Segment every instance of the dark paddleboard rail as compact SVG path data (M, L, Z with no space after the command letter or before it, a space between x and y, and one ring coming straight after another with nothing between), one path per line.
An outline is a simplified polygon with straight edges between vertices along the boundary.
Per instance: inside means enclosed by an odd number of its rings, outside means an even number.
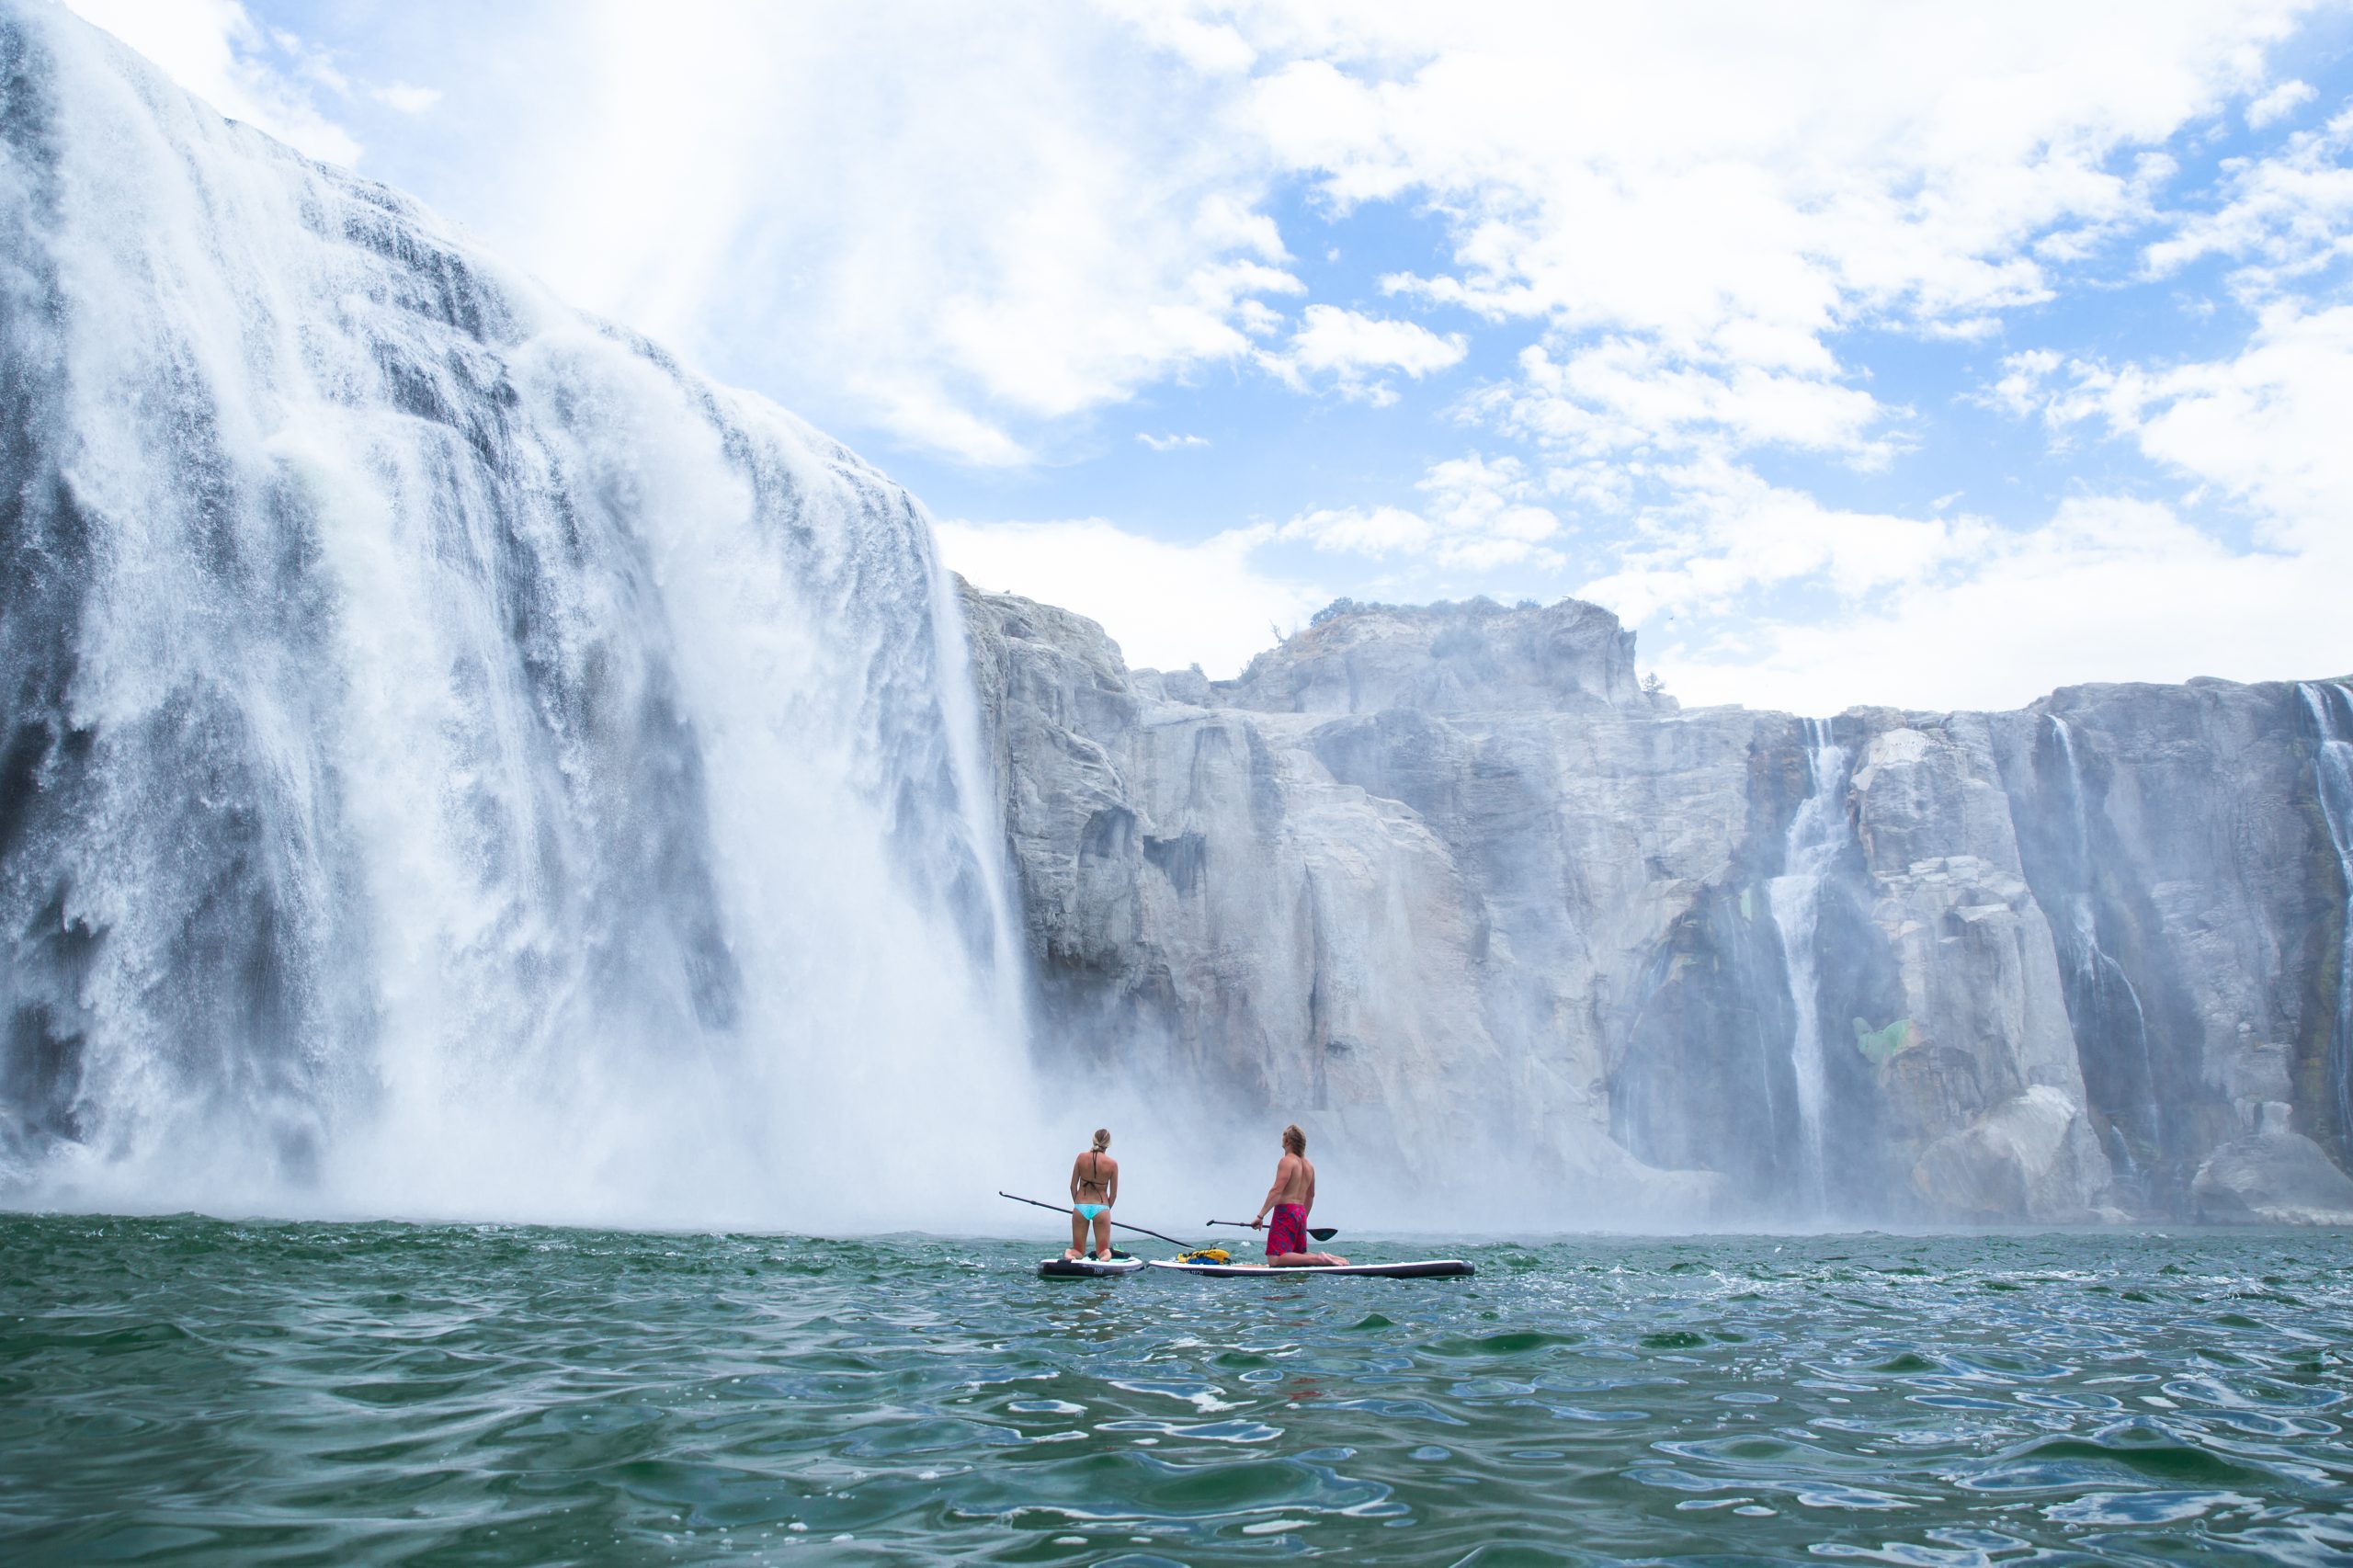
M1219 1278L1282 1277L1287 1278L1317 1275L1409 1278L1466 1277L1475 1275L1474 1265L1461 1259L1427 1259L1395 1263L1306 1266L1274 1267L1263 1265L1198 1263L1152 1260L1150 1267Z
M1041 1278L1116 1278L1139 1272L1144 1266L1143 1260L1116 1256L1112 1261L1107 1262L1086 1259L1051 1258L1041 1262L1038 1270Z

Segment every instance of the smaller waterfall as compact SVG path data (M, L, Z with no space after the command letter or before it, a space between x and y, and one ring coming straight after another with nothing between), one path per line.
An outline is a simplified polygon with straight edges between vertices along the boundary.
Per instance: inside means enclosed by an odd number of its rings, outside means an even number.
M2300 683L2299 692L2315 727L2314 764L2317 791L2339 868L2347 902L2341 924L2336 1007L2327 1055L2329 1082L2340 1134L2353 1139L2353 689L2340 684Z
M1768 882L1768 906L1780 937L1793 1018L1790 1056L1805 1160L1806 1196L1818 1211L1826 1201L1824 1120L1827 1062L1820 1017L1816 939L1822 894L1828 874L1855 838L1846 805L1850 771L1847 750L1836 742L1827 721L1803 720L1811 775L1811 790L1792 819L1787 836L1783 873Z
M2047 715L2064 767L2076 871L2067 893L2067 929L2058 935L2062 945L2070 949L2069 986L2072 1018L2079 1039L2111 1039L2120 1027L2129 1034L2141 1072L2141 1102L2136 1108L2136 1133L2148 1150L2162 1147L2163 1139L2153 1051L2144 1008L2130 979L2100 941L2093 887L2095 859L2090 834L2086 793L2070 725L2056 714ZM2111 1157L2123 1149L2128 1173L2138 1170L2122 1138L2112 1139ZM2112 1005L2120 996L2122 1008Z

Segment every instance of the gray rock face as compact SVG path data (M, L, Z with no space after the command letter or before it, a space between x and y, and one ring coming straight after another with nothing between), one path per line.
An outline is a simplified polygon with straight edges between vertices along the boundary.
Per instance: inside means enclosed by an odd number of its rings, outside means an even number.
M1608 611L1574 599L1513 612L1487 602L1428 607L1358 606L1347 600L1320 615L1311 627L1259 656L1240 681L1217 683L1215 701L1251 710L1322 714L1364 714L1405 708L1435 716L1483 712L1577 710L1625 706L1640 700L1632 638Z
M1638 685L1631 635L1596 606L1337 607L1229 683L1126 667L1098 627L1063 611L966 588L964 598L1049 1049L1089 1067L1252 1116L1301 1119L1415 1193L1493 1192L1499 1158L1519 1210L1587 1221L1774 1217L2077 1220L2105 1213L2189 1214L2193 1174L2268 1100L2286 1100L2324 1163L2344 1152L2335 988L2347 893L2318 793L2316 721L2294 687L2072 687L2017 714L1852 711L1824 723L1729 708L1684 711Z
M2353 1225L2353 1183L2315 1142L2290 1130L2291 1107L2279 1101L2264 1108L2256 1131L2222 1145L2200 1167L2192 1185L2196 1216L2208 1222L2324 1225Z

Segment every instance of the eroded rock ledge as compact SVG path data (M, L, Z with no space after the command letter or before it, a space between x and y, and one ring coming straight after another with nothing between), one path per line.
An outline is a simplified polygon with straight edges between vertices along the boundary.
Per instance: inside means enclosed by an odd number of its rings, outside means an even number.
M1638 679L1632 637L1597 606L1336 606L1230 681L1128 667L1100 627L1067 611L963 589L1048 1051L1247 1110L1309 1115L1352 1153L1425 1187L1457 1180L1466 1151L1509 1151L1512 1181L1569 1219L2038 1220L2323 1212L2313 1159L2340 1180L2342 1040L2331 1045L2346 891L2315 787L2313 707L2295 687L2223 684L2071 687L2013 714L1856 710L1822 723L1732 708L1683 710Z

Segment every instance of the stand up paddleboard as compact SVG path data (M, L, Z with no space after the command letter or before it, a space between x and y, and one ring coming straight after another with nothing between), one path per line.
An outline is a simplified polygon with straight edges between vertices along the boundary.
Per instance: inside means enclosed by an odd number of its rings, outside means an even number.
M1281 1267L1151 1260L1151 1267L1212 1278L1290 1277L1317 1275L1410 1278L1472 1276L1476 1273L1473 1264L1459 1259L1432 1259L1393 1263Z
M1089 1259L1051 1258L1042 1262L1039 1269L1040 1277L1045 1278L1115 1278L1139 1272L1144 1266L1144 1260L1116 1256L1112 1261L1105 1262Z

